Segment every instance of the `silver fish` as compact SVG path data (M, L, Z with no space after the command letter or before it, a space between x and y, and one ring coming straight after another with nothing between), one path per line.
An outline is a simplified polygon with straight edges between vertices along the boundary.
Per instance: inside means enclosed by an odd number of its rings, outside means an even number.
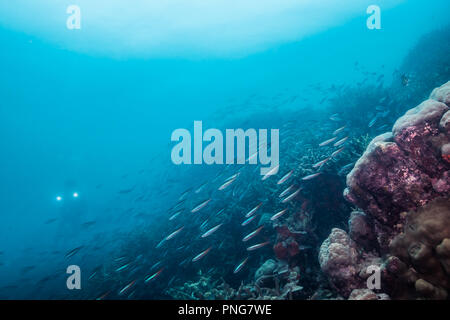
M236 267L233 272L235 274L242 270L242 269L245 265L247 262L249 258L248 257L245 259L237 266Z
M273 221L279 218L287 212L287 208L283 210L282 210L279 212L273 215L273 216L269 219Z
M209 248L203 251L192 259L192 262L195 262L201 259L209 253L209 252L212 248L213 247L209 247Z
M184 226L181 227L169 235L164 239L165 241L169 240L173 238L184 229Z
M321 173L319 172L317 173L313 173L315 174L308 175L302 178L302 180L310 180L320 175Z
M337 129L333 132L333 135L337 135L343 131L345 130L346 126L343 126Z
M333 152L330 157L334 157L345 149L345 147L343 147Z
M283 198L282 203L286 203L290 201L296 197L301 190L301 188L299 188L299 189L295 191L295 192L288 196L284 199Z
M294 184L293 184L290 186L282 192L279 196L281 198L285 196L294 188Z
M245 242L251 239L257 235L263 228L263 226L262 226L258 228L257 229L250 233L241 240L244 242Z
M262 178L263 182L265 180L272 175L276 174L278 172L279 166L278 164L277 166L276 166L266 173Z
M271 241L267 241L262 243L261 243L251 246L247 248L247 251L251 251L256 250L265 246L269 244L270 242Z
M205 238L209 236L219 229L223 224L221 223L214 227L208 230L208 231L201 235L202 238Z
M330 139L324 141L319 144L320 147L325 146L329 144L337 139L337 137L334 137Z
M336 147L341 145L346 142L346 141L349 137L348 136L340 140L333 144L333 146L334 146Z
M327 162L327 161L331 159L331 157L327 157L329 158L326 158L320 161L313 165L313 168L316 168L321 166Z
M242 222L241 226L245 226L255 219L257 216L258 215L253 215L255 216L252 216L247 219L243 222Z
M260 203L246 214L245 216L246 218L250 217L262 206L262 202Z
M207 205L211 200L212 199L207 199L209 200L206 200L202 202L191 210L191 213L194 213L199 211Z
M292 170L290 171L280 179L277 183L278 185L282 184L290 178L294 170Z

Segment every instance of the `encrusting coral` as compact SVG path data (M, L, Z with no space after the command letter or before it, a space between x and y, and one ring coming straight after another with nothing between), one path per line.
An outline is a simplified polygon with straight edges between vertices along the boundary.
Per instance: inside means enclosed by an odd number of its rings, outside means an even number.
M414 286L418 296L422 296L428 298L445 299L448 295L447 290L450 289L450 281L448 265L450 254L450 199L437 199L415 211L408 213L406 220L406 224L403 232L396 236L390 244L390 251L392 255L397 257L407 266L411 268L410 273L416 275L410 281L415 279Z
M331 285L346 298L376 299L376 294L387 293L393 298L447 299L450 287L450 95L450 81L440 87L434 89L429 99L407 112L396 121L391 132L380 135L372 140L364 153L347 176L347 187L344 193L346 199L364 211L353 211L349 221L349 234L339 229L333 229L330 235L323 243L319 255L319 262ZM381 268L381 289L369 292L364 280L366 267L371 264Z

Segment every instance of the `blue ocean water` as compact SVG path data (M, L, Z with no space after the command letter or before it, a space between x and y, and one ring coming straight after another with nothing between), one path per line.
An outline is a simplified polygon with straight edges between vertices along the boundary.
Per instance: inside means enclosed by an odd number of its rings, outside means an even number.
M25 0L0 4L0 236L0 299L93 299L104 296L114 299L200 298L182 292L186 283L208 276L206 292L217 286L220 279L237 288L242 281L252 281L257 268L275 255L268 245L249 254L241 238L261 225L265 226L249 245L272 241L276 233L259 217L244 231L241 225L247 212L262 202L261 214L279 212L278 196L290 183L278 187L276 182L292 169L296 180L315 172L302 168L313 159L323 159L317 145L341 126L328 118L334 114L340 117L352 142L343 157L322 168L323 172L336 178L331 185L302 184L303 196L298 205L311 202L317 214L300 229L314 234L303 245L311 250L303 255L305 298L318 286L314 279L317 272L316 250L333 226L344 225L351 207L341 198L346 176L338 172L359 158L361 142L383 132L401 114L421 101L432 89L448 80L449 2L444 0L380 1L382 29L370 30L366 27L368 1L355 1L345 5L327 1L319 6L301 1L254 1L235 6L219 0L203 7L196 2L176 1L146 9L144 1L133 8L125 3L94 5L81 0L81 30L67 30L66 25L68 0L53 6L50 0L38 4ZM262 181L258 165L174 165L171 159L171 132L182 127L192 132L195 120L202 121L204 128L232 129L237 128L280 129L280 169L278 175ZM82 272L82 290L68 290L66 267L77 264ZM395 96L406 105L373 110L381 98ZM435 70L432 78L419 66L427 63L435 56L447 68ZM238 172L236 180L222 192L217 188ZM205 200L211 201L197 213L190 210ZM202 234L219 224L219 229L203 239ZM318 214L331 208L336 210L332 217ZM158 244L175 230L181 230L173 238ZM192 259L211 247L197 264ZM234 273L242 260L246 266ZM383 117L375 115L390 110Z

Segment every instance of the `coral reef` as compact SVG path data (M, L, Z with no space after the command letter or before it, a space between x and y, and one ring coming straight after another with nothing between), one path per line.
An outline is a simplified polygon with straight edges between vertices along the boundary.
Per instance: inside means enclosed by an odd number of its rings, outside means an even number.
M260 299L293 299L302 298L303 287L298 284L300 277L300 271L298 267L294 267L290 268L285 262L268 259L256 272L254 286L258 289Z
M450 132L450 81L442 86L433 90L429 99L407 112L395 122L391 132L380 135L372 140L364 153L347 176L347 187L343 194L347 200L361 208L364 212L354 211L349 220L349 234L342 230L333 229L330 235L322 244L319 255L319 262L331 285L346 298L355 299L380 299L379 293L385 292L393 298L447 299L450 286L449 260L450 254L450 171L449 154ZM381 289L373 291L368 290L364 280L365 270L370 264L380 267L382 280Z
M439 100L429 99L409 111L397 120L393 127L392 132L383 134L373 139L362 156L347 177L347 188L344 193L345 197L351 202L355 204L374 220L378 241L383 253L388 252L388 245L395 234L394 230L396 225L404 223L404 216L400 213L417 208L438 197L446 196L450 191L450 164L446 161L448 149L447 145L450 141L450 134L447 123L449 107L441 101L448 101L449 83L434 90L431 96Z
M214 281L212 275L199 275L198 281L190 281L185 283L179 287L172 287L167 290L167 294L176 299L183 299L206 300L216 299L227 300L240 300L244 299L253 300L271 300L304 298L302 295L303 286L298 285L299 277L299 272L298 267L289 268L286 264L269 259L256 271L254 281L247 284L243 283L236 289L227 284L223 278Z
M320 248L319 257L319 262L322 269L332 280L332 284L336 290L344 296L348 296L352 290L361 287L362 283L361 279L357 276L358 272L356 267L357 261L359 259L355 243L350 238L346 232L335 227L328 238L323 243Z
M196 281L189 281L178 287L172 287L167 290L167 294L175 299L205 300L224 299L228 300L235 299L248 299L253 296L257 296L256 289L254 288L241 286L238 290L236 290L229 286L223 279L215 280L213 276L209 275L199 275L198 280Z
M360 249L355 241L351 239L345 231L334 227L329 237L323 243L320 248L319 255L319 262L322 270L327 276L333 288L344 297L348 297L353 290L360 288L364 288L366 285L367 277L371 275L366 268L372 265L381 267L381 260L377 255L365 252Z
M348 300L390 300L389 296L385 294L377 294L371 290L369 289L354 289L351 293Z
M416 296L437 299L445 299L448 295L447 290L450 289L450 276L448 265L450 250L449 244L450 240L450 199L436 199L418 210L408 213L405 227L403 232L396 236L390 244L390 253L401 261L396 263L402 267L398 268L391 268L398 277L406 286L410 286L418 292L411 290L396 293L396 295L407 298Z

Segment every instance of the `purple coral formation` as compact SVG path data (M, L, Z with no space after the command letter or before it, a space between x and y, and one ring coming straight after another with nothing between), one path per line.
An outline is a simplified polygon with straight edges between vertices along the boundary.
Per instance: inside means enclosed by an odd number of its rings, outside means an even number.
M450 81L432 92L429 99L407 112L395 122L391 132L380 135L372 140L363 154L347 177L347 187L344 193L345 198L365 212L354 211L349 221L349 233L335 228L322 245L319 255L321 268L337 291L346 298L359 296L358 292L351 294L353 290L366 289L364 281L365 268L372 263L382 267L384 283L382 291L395 295L392 283L398 280L398 273L394 272L396 264L408 277L401 285L415 287L415 297L424 297L416 294L421 292L445 289L436 287L436 283L431 284L422 279L421 275L425 274L430 270L417 270L408 255L398 258L391 245L394 239L398 242L398 236L404 234L404 227L411 216L418 215L415 211L425 206L424 212L435 210L433 206L426 206L436 199L449 198L450 190ZM439 239L444 244L449 235L445 235ZM435 297L444 297L447 295L434 293ZM442 219L449 219L445 212ZM430 221L423 218L417 221L425 221ZM417 245L412 241L411 248Z
M332 284L336 290L345 296L349 295L353 289L361 288L362 284L362 280L357 275L358 271L356 266L359 259L356 248L356 244L350 238L346 232L337 228L333 228L331 234L323 243L320 248L319 257L319 262L322 269L332 280L333 278Z
M392 234L392 229L398 224L404 222L401 212L409 211L424 205L433 199L448 195L450 191L450 164L446 158L450 135L448 121L450 107L444 103L449 103L450 82L432 92L431 98L405 113L405 115L399 118L394 125L391 133L386 133L373 139L362 156L347 177L347 188L344 193L346 198L361 209L374 220L376 230L378 234L380 247L385 250L392 236L386 236L386 231Z
M381 267L382 261L377 255L370 252L365 252L360 249L359 244L352 239L345 231L337 228L333 228L331 233L327 239L322 243L319 253L319 261L322 271L329 277L331 286L342 296L347 297L355 290L361 288L365 288L367 279L371 274L367 272L367 267L371 265Z

